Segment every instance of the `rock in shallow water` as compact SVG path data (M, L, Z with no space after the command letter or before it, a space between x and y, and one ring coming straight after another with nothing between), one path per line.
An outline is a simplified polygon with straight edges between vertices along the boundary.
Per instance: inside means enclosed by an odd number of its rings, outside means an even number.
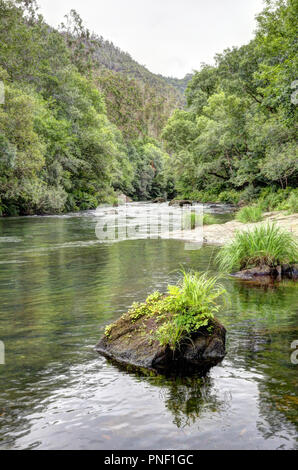
M294 279L294 280L298 279L298 266L293 264L294 265L283 265L274 267L264 266L260 266L249 269L246 269L233 274L231 276L244 280L251 280L259 278L263 278L268 280L269 283L273 279L280 280L283 278Z
M225 342L226 330L215 318L212 322L213 329L211 333L204 329L200 330L190 338L186 338L174 352L168 347L162 347L154 336L154 333L159 326L154 317L143 317L133 322L128 313L114 323L108 335L104 335L96 346L96 350L101 354L122 364L126 364L141 368L153 370L163 373L171 372L175 371L186 374L198 371L206 371L211 367L221 361L225 355Z

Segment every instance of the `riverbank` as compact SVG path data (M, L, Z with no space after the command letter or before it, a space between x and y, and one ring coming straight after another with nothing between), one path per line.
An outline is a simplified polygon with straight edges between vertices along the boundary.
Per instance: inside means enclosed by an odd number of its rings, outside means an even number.
M263 214L263 219L261 222L253 223L242 223L236 220L233 220L222 224L204 225L203 230L201 226L193 230L176 231L171 233L171 238L181 240L195 242L201 242L203 234L203 241L205 244L222 245L230 241L234 238L236 231L243 230L250 230L267 222L275 223L282 228L292 232L296 236L298 237L298 214L287 215L287 213L283 211L277 212L268 212ZM162 238L169 238L166 235Z

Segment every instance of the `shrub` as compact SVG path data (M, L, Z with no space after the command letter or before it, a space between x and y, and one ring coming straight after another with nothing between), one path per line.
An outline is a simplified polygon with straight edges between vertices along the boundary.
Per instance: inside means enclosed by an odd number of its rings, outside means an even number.
M220 193L217 199L218 203L219 202L230 204L238 204L241 198L241 192L234 190L228 190Z
M247 186L245 190L244 190L240 193L241 195L240 200L248 204L251 203L257 199L260 193L260 188L255 187L251 185Z
M256 222L258 222L262 220L262 211L261 207L254 205L250 206L248 206L244 207L237 212L236 217L237 220L243 223Z
M162 346L168 346L174 351L184 339L190 336L201 328L205 328L210 331L212 328L212 322L214 315L219 309L219 305L216 305L215 300L226 293L225 289L218 283L218 278L214 277L208 278L207 274L193 273L184 273L184 277L181 286L169 286L169 296L164 299L167 305L166 310L172 312L172 317L162 325L156 332L157 339Z
M287 210L288 214L291 214L298 213L298 192L293 191L287 200L286 200L278 206L278 209L281 210Z
M291 188L284 189L284 190L280 189L276 191L269 186L261 191L260 198L259 196L258 203L259 207L261 207L262 211L267 211L282 210L282 206L289 198L292 193L297 194L298 191Z
M218 197L218 193L211 191L204 190L198 191L200 190L196 190L192 191L184 191L179 193L177 197L180 199L188 199L194 201L196 201L201 203L216 202Z
M234 267L242 269L254 266L268 265L272 267L278 265L297 261L298 257L298 247L296 239L292 233L284 230L274 224L264 224L249 231L237 231L235 238L232 242L221 249L217 257L221 271L231 271Z

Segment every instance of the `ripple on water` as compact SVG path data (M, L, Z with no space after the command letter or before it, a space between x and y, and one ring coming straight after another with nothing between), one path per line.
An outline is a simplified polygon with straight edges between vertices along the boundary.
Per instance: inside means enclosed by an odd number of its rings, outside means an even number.
M270 291L259 288L247 288L231 279L223 280L231 296L230 305L226 305L219 318L228 329L227 342L228 354L220 365L212 369L206 377L178 378L152 377L125 371L98 355L93 349L106 324L115 320L135 301L143 301L151 291L158 289L165 292L168 284L176 282L178 269L182 267L215 271L216 267L212 262L216 249L207 247L191 252L184 251L184 242L169 240L131 240L111 245L103 245L95 238L95 226L99 218L91 211L87 213L59 217L8 219L0 222L5 237L1 237L0 286L0 338L6 345L6 365L0 368L0 438L3 448L24 449L205 449L235 448L260 449L294 448L297 434L296 370L290 361L291 343L297 339L297 298L294 284L282 284ZM140 223L148 205L133 205L128 216ZM4 238L23 241L21 245L5 245ZM115 209L105 208L101 217L109 219Z

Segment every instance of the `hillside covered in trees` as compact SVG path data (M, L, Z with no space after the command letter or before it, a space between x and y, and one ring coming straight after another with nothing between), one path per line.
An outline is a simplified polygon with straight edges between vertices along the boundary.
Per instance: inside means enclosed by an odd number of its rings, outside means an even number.
M204 65L201 70L195 73L186 90L187 106L186 110L177 110L166 125L162 136L171 155L176 187L181 195L203 201L248 202L253 199L277 191L281 199L290 193L289 187L297 188L298 166L297 137L298 50L297 31L298 3L293 0L283 0L273 1L267 0L265 9L257 16L257 30L254 38L250 43L239 48L234 47L216 55L216 62L214 66ZM298 196L296 192L296 206Z
M57 31L47 25L39 12L35 1L0 0L0 79L5 85L5 102L0 107L0 214L5 215L48 213L94 208L101 202L111 202L118 191L124 192L136 200L154 197L173 192L173 182L164 169L168 157L163 150L159 137L163 128L174 109L182 106L183 95L164 79L151 73L113 45L89 32L76 12L72 10Z
M280 190L284 199L297 184L298 165L297 152L297 97L295 81L298 77L297 50L297 2L290 0L267 1L267 6L258 17L258 28L254 39L247 45L227 50L217 55L215 66L203 65L200 71L188 75L182 80L153 74L114 45L86 29L80 16L72 9L57 31L45 23L34 0L0 0L0 79L5 85L5 103L0 105L0 215L46 214L95 208L100 202L112 202L118 192L123 192L138 201L161 196L173 197L177 194L203 201L216 200L227 202L249 201L265 193Z

